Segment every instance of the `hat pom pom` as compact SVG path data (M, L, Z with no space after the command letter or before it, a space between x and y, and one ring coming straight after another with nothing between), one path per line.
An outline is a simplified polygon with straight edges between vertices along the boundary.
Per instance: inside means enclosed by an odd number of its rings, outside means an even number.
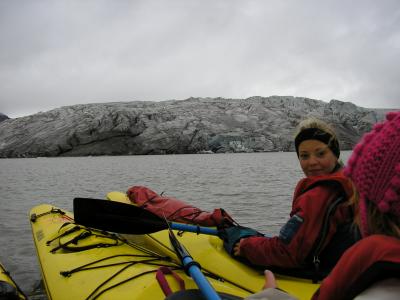
M391 202L396 201L399 196L397 194L394 189L390 188L385 192L384 199L384 201L387 202Z
M383 213L384 213L388 212L390 208L388 203L386 202L380 202L378 205L378 209Z

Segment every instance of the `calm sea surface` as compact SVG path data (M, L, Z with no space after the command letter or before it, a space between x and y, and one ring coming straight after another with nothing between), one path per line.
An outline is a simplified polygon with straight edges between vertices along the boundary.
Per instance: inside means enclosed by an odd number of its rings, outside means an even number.
M240 224L252 227L266 233L276 234L282 224L286 222L290 208L292 195L296 182L303 177L295 153L278 153L177 155L58 158L8 159L0 159L0 260L9 270L14 278L25 292L30 293L40 281L41 277L31 236L31 230L28 218L29 210L34 206L45 202L72 211L72 198L79 197L104 198L108 191L125 191L132 185L144 185L160 193L178 198L205 210L210 210L221 207L228 211ZM345 162L351 152L344 152L341 156Z

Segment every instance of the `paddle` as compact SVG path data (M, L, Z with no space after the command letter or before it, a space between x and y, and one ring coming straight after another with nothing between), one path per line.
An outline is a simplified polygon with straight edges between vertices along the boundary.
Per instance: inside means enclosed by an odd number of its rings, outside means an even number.
M203 296L208 300L221 300L221 298L208 281L200 269L201 265L195 262L187 250L178 240L175 236L172 230L173 229L217 235L217 230L212 228L202 227L192 225L169 222L142 208L132 205L118 202L87 198L76 198L73 200L74 212L74 219L76 223L94 228L121 233L136 234L144 234L158 231L168 229L171 243L178 257L182 263L186 271L195 282ZM236 297L228 299L241 299Z
M171 228L168 228L170 241L185 269L185 270L195 282L199 289L202 293L205 298L209 300L221 300L220 296L217 293L208 281L200 269L201 268L200 264L193 260L193 259L187 250L178 240L175 236ZM164 222L168 225L167 221Z
M113 201L108 201L99 199L85 198L76 198L73 200L74 212L74 219L76 223L86 226L114 232L130 234L147 234L152 233L170 228L172 229L212 235L218 235L218 230L211 228L179 223L169 222L163 219L149 211L137 206Z

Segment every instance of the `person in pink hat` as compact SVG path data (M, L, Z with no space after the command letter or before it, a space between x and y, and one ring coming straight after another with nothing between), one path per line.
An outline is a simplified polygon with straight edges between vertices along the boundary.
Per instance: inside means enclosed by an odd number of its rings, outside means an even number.
M366 299L400 299L400 147L400 112L392 112L387 114L385 121L374 126L373 130L364 136L360 143L356 145L345 169L345 175L351 179L357 191L352 200L356 208L355 222L360 229L363 238L345 252L330 274L322 283L320 288L314 296L312 300L321 299L325 300L351 299L360 294ZM371 297L367 298L369 293Z

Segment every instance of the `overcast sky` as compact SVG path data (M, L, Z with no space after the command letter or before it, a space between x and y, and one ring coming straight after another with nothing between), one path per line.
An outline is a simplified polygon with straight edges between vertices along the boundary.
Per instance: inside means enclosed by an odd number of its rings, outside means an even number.
M66 105L82 103L145 100L157 101L198 97L246 98L252 96L290 95L327 101L334 99L352 102L360 106L378 108L400 108L400 0L308 0L145 0L141 1L107 0L24 1L2 0L0 6L0 111L13 118Z

